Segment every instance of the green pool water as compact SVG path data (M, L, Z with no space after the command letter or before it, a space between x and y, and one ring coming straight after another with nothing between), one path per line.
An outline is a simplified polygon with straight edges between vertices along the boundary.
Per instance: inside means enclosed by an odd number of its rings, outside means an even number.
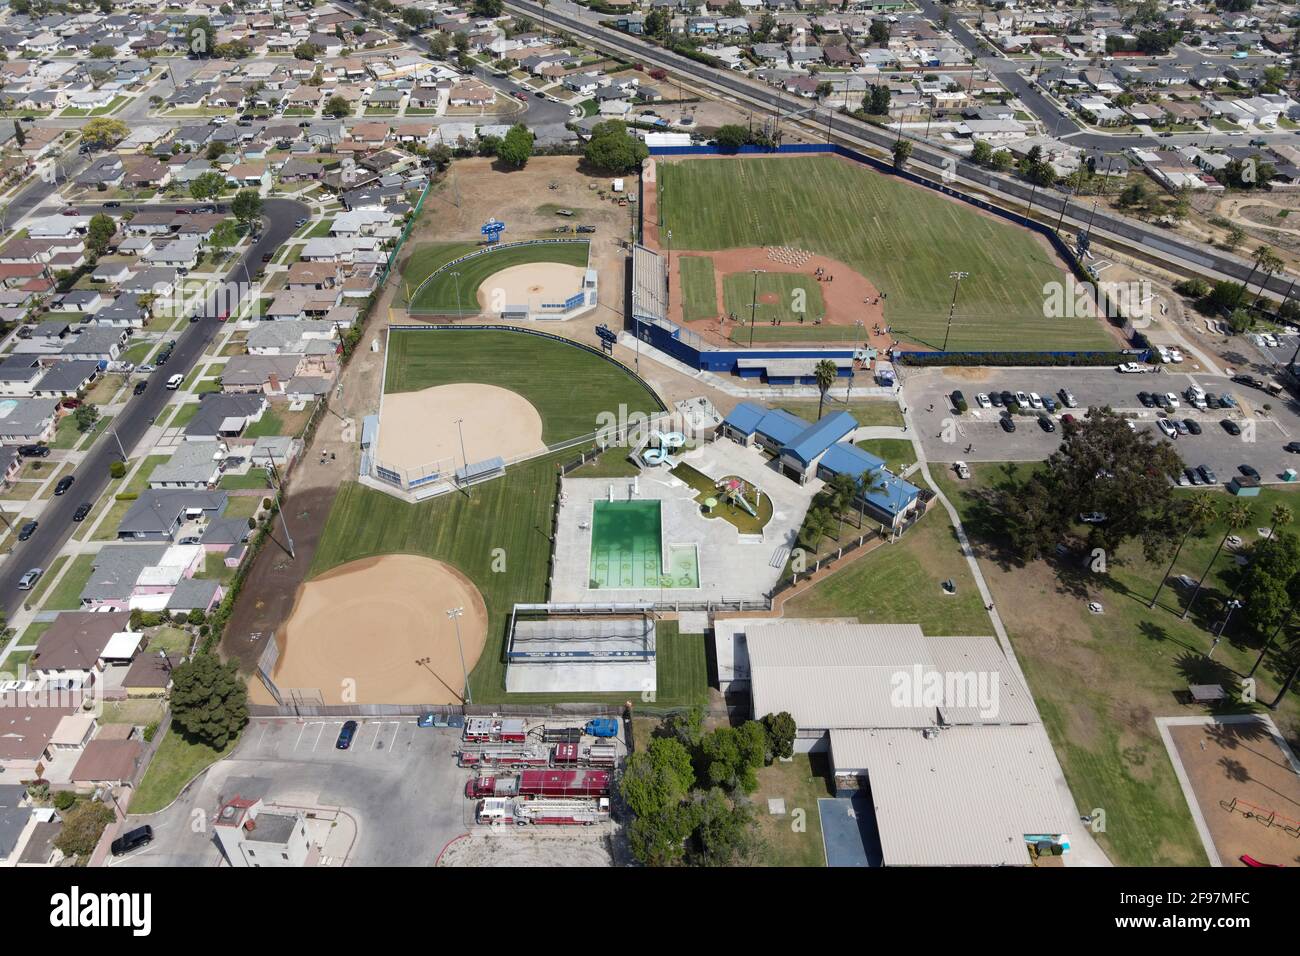
M694 546L671 546L668 552L669 568L663 568L660 505L659 501L598 501L593 504L592 539L590 562L590 578L592 588L621 588L698 587L698 557Z

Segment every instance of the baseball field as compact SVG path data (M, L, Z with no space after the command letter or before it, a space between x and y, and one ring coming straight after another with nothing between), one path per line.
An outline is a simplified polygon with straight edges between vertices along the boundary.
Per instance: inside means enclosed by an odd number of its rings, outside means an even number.
M478 294L484 283L498 273L521 266L552 264L574 268L584 268L588 263L589 244L585 240L506 247L470 259L424 283L435 272L444 265L481 247L471 243L438 243L417 247L402 268L403 295L411 297L407 308L412 312L438 314L477 314L480 310ZM579 285L566 282L563 287L571 293L577 291Z
M1044 283L1064 281L1066 267L1040 237L961 203L835 156L690 159L658 162L658 201L665 229L672 229L672 252L791 247L846 264L883 295L883 318L898 339L936 347L942 344L954 285L949 273L964 271L949 345L950 349L1057 349L1114 347L1115 339L1098 319L1043 317ZM699 266L687 277L687 298L703 298L704 277Z

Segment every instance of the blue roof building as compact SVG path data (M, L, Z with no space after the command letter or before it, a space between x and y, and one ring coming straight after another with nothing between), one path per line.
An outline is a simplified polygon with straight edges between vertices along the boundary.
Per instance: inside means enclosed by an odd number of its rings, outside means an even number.
M893 527L914 508L921 492L917 487L888 471L883 460L849 443L841 443L835 445L824 454L817 469L817 476L828 481L837 474L847 474L860 481L871 481L871 488L862 498L866 511L879 520Z
M806 468L812 465L830 448L851 433L857 428L857 420L846 411L837 411L808 426L782 450L783 457L789 456Z
M776 454L810 427L806 421L788 412L777 409L767 409L753 403L743 402L724 418L723 427L728 436L745 444L754 439Z

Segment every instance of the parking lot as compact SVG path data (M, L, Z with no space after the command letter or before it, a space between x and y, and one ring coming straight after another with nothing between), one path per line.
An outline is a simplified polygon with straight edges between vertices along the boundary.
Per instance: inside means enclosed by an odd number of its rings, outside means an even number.
M131 816L127 828L150 823L156 835L153 844L111 864L133 866L217 866L223 860L212 839L211 823L221 803L236 795L304 808L343 809L356 823L357 835L341 864L364 866L431 865L445 842L466 831L473 806L462 796L468 773L456 767L454 754L461 732L455 728L418 728L415 718L362 720L349 750L335 749L343 719L252 719L234 753L216 764L169 808L149 816Z
M1062 431L1047 432L1029 415L1016 416L1017 431L1007 434L998 423L1004 412L997 408L979 409L976 394L996 391L1033 392L1059 400L1058 389L1068 388L1078 401L1077 416L1093 405L1106 405L1135 419L1138 428L1151 430L1164 440L1172 442L1188 466L1208 465L1224 483L1245 463L1260 471L1262 482L1278 482L1287 467L1300 467L1300 457L1284 450L1286 443L1300 439L1300 408L1290 396L1275 397L1223 377L1171 371L1142 374L1120 374L1112 368L1071 368L961 369L911 370L904 381L904 395L928 458L935 462L1043 460L1060 445ZM1203 434L1164 438L1155 422L1164 412L1143 406L1136 397L1139 391L1175 393L1181 401L1175 417L1194 420L1201 425ZM1191 409L1181 394L1194 382L1210 393L1233 395L1239 405L1235 410ZM962 390L970 410L956 416L950 398L954 388ZM1231 435L1221 424L1227 418L1243 429L1241 435ZM1057 407L1055 419L1072 410Z

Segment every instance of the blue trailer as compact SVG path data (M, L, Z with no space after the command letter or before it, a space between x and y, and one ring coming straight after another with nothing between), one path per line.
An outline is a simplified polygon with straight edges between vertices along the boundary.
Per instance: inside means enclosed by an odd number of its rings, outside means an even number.
M619 730L619 721L614 718L596 718L589 721L585 726L585 731L588 735L599 738L617 737Z

